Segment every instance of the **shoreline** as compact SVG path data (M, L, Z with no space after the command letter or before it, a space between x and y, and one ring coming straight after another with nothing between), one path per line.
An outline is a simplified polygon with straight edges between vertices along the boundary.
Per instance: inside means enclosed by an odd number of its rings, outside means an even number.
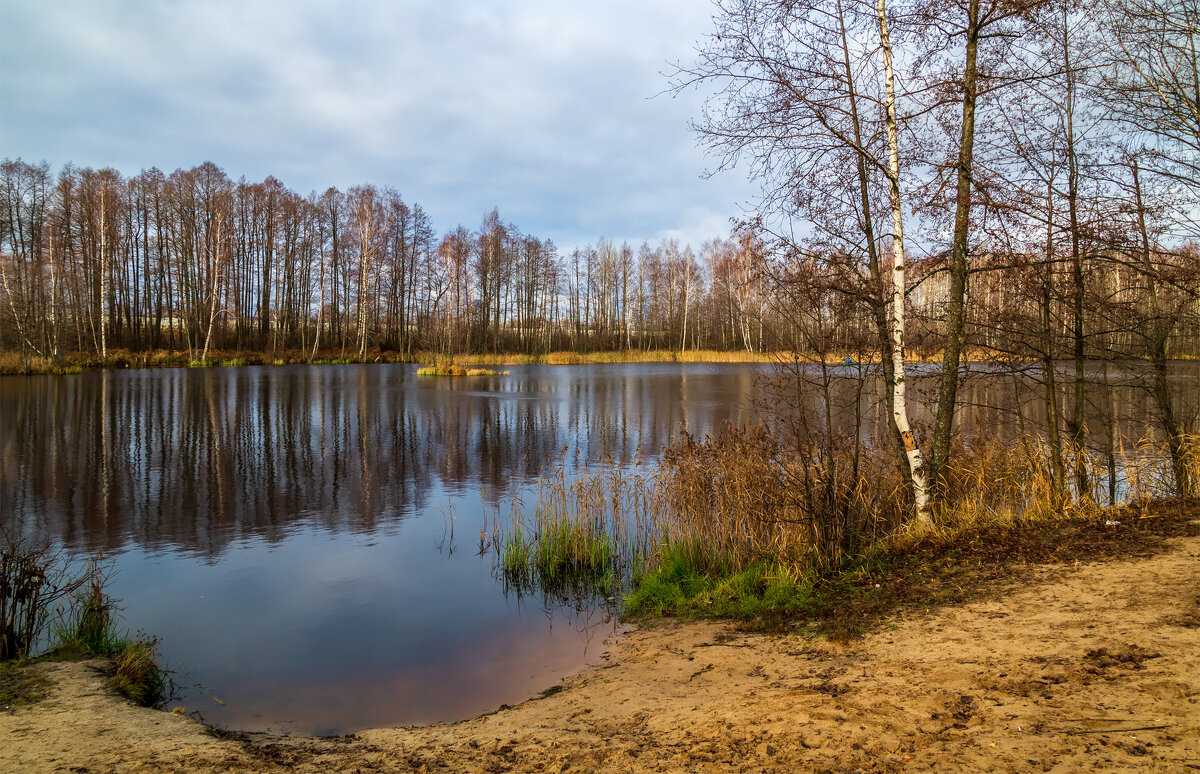
M1200 510L1188 503L1181 535L1129 542L1122 555L1065 556L1051 564L1027 564L1018 556L1006 560L1010 574L963 600L929 610L907 605L847 644L796 631L778 634L748 632L731 623L658 620L620 637L598 666L586 669L525 703L460 723L414 728L377 729L330 739L216 732L186 716L134 707L112 695L94 662L43 665L52 687L42 702L0 713L0 769L34 773L84 767L90 771L405 771L757 771L830 770L897 771L1185 771L1200 758ZM1119 529L1149 528L1169 519L1152 505Z
M792 362L794 353L787 351L759 352L712 350L613 350L587 352L559 351L537 354L503 354L481 353L449 356L423 351L411 353L372 351L361 360L340 350L320 350L314 358L309 351L283 350L271 352L228 350L213 350L206 361L192 360L186 350L153 350L137 352L117 349L111 351L106 359L90 353L73 352L65 354L56 362L40 357L22 358L19 352L0 351L0 376L77 374L86 371L169 368L200 368L289 365L396 364L425 365L446 361L465 366L624 364L631 363L761 363ZM909 352L908 364L941 364L941 353ZM963 365L981 365L992 361L984 353L972 351L963 354ZM827 365L842 365L848 356L858 361L857 353L830 353ZM818 364L821 360L811 355L800 355L799 363ZM1195 362L1193 357L1174 357L1169 362ZM867 359L863 365L878 364L876 359Z

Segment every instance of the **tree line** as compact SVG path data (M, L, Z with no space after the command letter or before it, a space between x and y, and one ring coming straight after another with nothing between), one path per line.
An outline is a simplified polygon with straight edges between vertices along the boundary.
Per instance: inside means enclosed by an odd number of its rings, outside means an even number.
M104 359L110 349L186 349L202 360L213 349L261 351L334 349L361 358L370 350L412 356L415 351L523 353L624 348L683 350L702 348L761 350L777 346L765 319L768 308L761 242L749 236L708 240L697 251L672 239L634 248L605 239L563 255L552 241L525 233L492 210L475 230L460 226L439 237L422 205L406 203L395 189L368 184L301 196L272 176L261 182L234 181L212 162L166 174L154 168L126 178L114 170L66 166L55 174L46 162L35 164L16 159L0 165L0 323L0 347L53 359L65 351L92 352Z
M794 335L816 351L858 349L881 364L891 439L916 520L928 524L937 499L948 495L958 391L970 356L1008 365L1039 386L1059 497L1085 497L1092 485L1082 452L1089 443L1086 388L1098 360L1134 358L1149 360L1157 423L1169 446L1175 489L1193 493L1196 417L1180 415L1168 361L1197 354L1200 272L1200 2L1186 0L718 0L714 31L699 45L695 61L675 66L674 89L705 88L710 96L693 126L722 167L744 166L763 186L758 216L749 223L773 257L773 284ZM907 367L914 347L940 359L937 389L929 400L934 426L918 439L908 417ZM834 434L827 432L822 459L834 458Z

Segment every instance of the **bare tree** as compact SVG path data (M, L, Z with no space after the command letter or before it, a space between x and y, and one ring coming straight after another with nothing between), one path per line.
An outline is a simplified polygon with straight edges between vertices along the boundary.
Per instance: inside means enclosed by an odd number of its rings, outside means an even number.
M870 299L887 383L888 414L896 449L918 520L928 520L928 500L921 454L909 427L903 385L903 367L904 315L904 278L902 223L892 220L893 265L886 292L879 252L882 236L876 214L881 193L888 197L887 210L897 214L902 206L898 153L883 137L898 143L899 123L885 7L851 1L731 0L718 4L717 30L700 49L697 64L679 67L672 82L677 89L711 83L718 88L695 127L725 167L748 159L752 176L764 184L759 228L786 249L797 241L790 225L792 215L802 216L811 232L801 240L827 254L844 256L842 292ZM889 121L884 116L889 98L892 106ZM881 192L880 179L887 180L887 194ZM809 254L804 248L792 251L795 255Z

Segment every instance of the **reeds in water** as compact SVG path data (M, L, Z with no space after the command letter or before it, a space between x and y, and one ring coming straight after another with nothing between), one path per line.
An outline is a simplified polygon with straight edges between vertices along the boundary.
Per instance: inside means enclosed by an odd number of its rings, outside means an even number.
M637 465L569 476L563 464L539 481L535 506L531 514L514 498L510 516L496 521L492 539L499 571L508 584L522 591L539 587L544 593L614 597L625 591L628 609L671 609L678 613L753 616L797 610L816 594L820 580L879 550L901 550L909 540L950 542L974 530L1015 527L1023 523L1098 513L1103 475L1090 478L1098 492L1078 493L1052 476L1046 442L1032 436L1005 443L994 440L959 445L946 472L948 483L936 509L934 534L910 535L906 529L904 492L895 457L846 439L814 449L790 442L765 427L728 428L700 440L683 432L664 451L661 463L650 472ZM1169 464L1163 451L1144 441L1120 453L1115 468L1127 499L1169 495ZM1069 461L1102 472L1101 458L1083 451ZM1191 464L1200 469L1200 446L1193 437Z
M538 588L545 592L566 596L594 593L609 596L637 565L644 562L648 550L647 539L653 532L647 520L655 513L647 499L652 490L643 476L615 466L601 475L584 472L569 478L562 464L555 471L539 479L533 513L527 515L518 498L513 499L509 517L495 521L493 540L498 568L506 583L520 591Z

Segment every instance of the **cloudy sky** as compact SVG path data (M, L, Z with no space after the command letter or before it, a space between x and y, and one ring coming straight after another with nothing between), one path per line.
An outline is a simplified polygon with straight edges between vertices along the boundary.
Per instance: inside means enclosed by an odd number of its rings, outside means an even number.
M728 232L728 223L754 195L740 170L703 179L714 160L704 157L686 123L698 113L703 94L663 95L670 61L687 61L711 24L708 0L648 0L577 2L573 0L308 2L297 0L0 0L0 157L118 169L128 175L153 165L167 172L212 160L232 177L259 180L273 174L299 193L366 182L392 186L430 212L438 229L478 225L485 212L498 205L502 218L568 249L605 236L632 243L673 235L694 243Z

